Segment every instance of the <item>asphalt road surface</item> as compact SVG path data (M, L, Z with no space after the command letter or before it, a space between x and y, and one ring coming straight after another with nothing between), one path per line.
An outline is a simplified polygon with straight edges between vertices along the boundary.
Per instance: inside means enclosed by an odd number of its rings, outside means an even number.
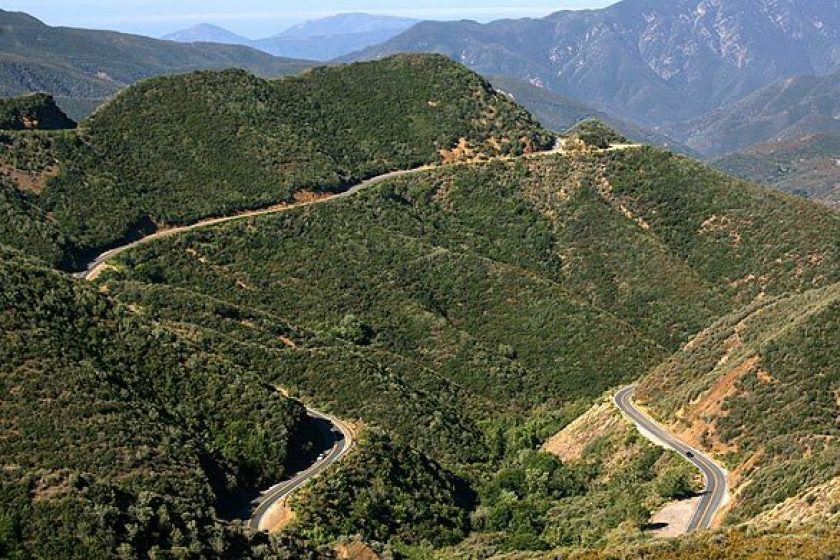
M94 280L102 270L110 259L129 250L154 240L194 230L253 217L284 212L301 207L325 203L333 200L348 197L364 189L387 180L432 169L431 165L407 170L403 170L386 173L361 182L345 191L326 197L312 201L279 205L267 208L245 212L229 216L205 219L193 224L169 228L152 233L135 241L122 245L104 252L86 264L83 270L75 274L79 278L90 280Z
M613 398L615 404L639 429L652 435L660 442L672 448L701 471L705 480L705 488L696 510L689 523L687 531L710 528L715 515L724 503L727 494L726 477L726 472L712 460L697 450L686 444L664 428L635 406L632 399L635 389L635 385L621 389Z
M257 530L269 528L263 526L263 520L268 511L276 504L280 503L296 490L326 470L348 452L353 443L351 431L339 421L329 416L309 408L308 413L311 417L326 421L332 428L333 433L330 439L335 441L334 445L323 457L308 468L298 473L293 477L274 486L265 492L254 502L255 506L251 517L247 526Z
M280 213L304 206L316 205L351 196L364 189L387 180L403 176L415 174L435 169L436 165L428 165L420 167L390 172L365 180L346 190L327 197L311 201L269 207L227 216L204 219L193 224L169 228L152 233L135 241L127 243L104 252L89 262L84 269L75 275L81 278L93 281L104 268L108 260L131 249L154 240L188 231L263 215ZM529 154L522 156L500 156L491 159L499 160L530 159L565 153L565 144L558 140L557 145L551 150ZM618 144L599 151L608 152L639 148L640 144ZM449 165L471 165L470 162Z
M82 271L75 273L77 277L88 280L94 280L105 268L109 260L129 250L154 240L193 230L263 215L280 213L304 206L315 205L351 196L364 189L387 180L430 170L436 166L425 166L413 169L390 172L371 178L335 195L312 201L271 207L229 216L210 218L188 225L162 230L104 252L89 262ZM351 431L339 421L312 409L307 409L310 416L328 421L341 436L327 454L308 468L286 481L280 483L268 490L255 502L256 506L248 525L253 528L260 529L263 519L272 506L283 500L307 482L324 471L348 452L353 443ZM563 145L559 143L553 150L526 155L526 159L564 152ZM611 147L604 151L620 150L637 147L637 145L621 145ZM496 159L513 159L513 156L503 156Z

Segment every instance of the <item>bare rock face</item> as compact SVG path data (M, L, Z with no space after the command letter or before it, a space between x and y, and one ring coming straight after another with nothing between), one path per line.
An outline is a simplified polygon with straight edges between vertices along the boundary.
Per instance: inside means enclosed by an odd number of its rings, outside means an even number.
M425 22L377 47L360 52L353 59L376 58L395 51L440 51L484 74L512 76L594 104L646 124L658 125L692 119L785 77L810 74L823 75L840 70L840 0L626 0L605 9L585 11L561 11L542 19L504 20L483 25L473 22Z

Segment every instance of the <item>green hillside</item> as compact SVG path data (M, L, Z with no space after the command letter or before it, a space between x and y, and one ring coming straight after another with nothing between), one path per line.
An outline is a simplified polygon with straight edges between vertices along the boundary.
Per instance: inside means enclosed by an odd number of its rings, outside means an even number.
M586 144L586 145L601 149L606 149L613 145L620 144L625 144L630 141L601 121L596 119L584 119L573 126L566 131L566 135L574 139L578 139Z
M662 418L673 422L703 446L718 453L731 468L743 470L735 502L727 518L729 522L745 521L790 497L840 475L840 429L837 424L837 396L840 391L840 365L836 350L840 344L840 286L834 285L799 295L763 299L723 319L701 333L685 348L646 377L638 390L639 396Z
M59 173L49 181L35 203L55 221L72 245L64 251L77 255L99 250L142 231L289 201L297 191L338 191L370 175L441 161L442 151L456 148L463 137L463 150L445 154L449 158L522 152L547 147L552 138L523 110L491 89L484 80L440 56L404 56L373 63L314 70L300 77L269 82L241 71L205 72L150 80L128 89L81 126L78 134L53 136L46 147L59 163ZM5 242L20 243L19 235Z
M776 560L780 558L794 558L798 560L820 560L833 554L840 546L840 538L836 533L820 531L786 534L758 533L742 529L722 534L718 532L702 533L678 539L662 539L649 543L638 545L621 544L584 551L554 551L550 553L515 557L519 560L554 560L559 553L570 560L597 560L621 558L628 560L706 560L713 558L740 560ZM492 559L503 557L486 557Z
M603 155L551 156L528 160L448 167L390 181L348 199L186 234L143 246L125 256L111 278L172 285L266 313L280 312L296 324L316 330L339 324L351 314L365 326L364 343L418 362L494 405L524 409L548 402L561 404L582 395L596 396L609 387L638 376L719 316L765 294L802 290L838 281L838 249L833 241L840 226L837 213L787 196L768 196L763 190L725 177L695 162L645 147ZM794 229L784 226L805 216L809 218Z
M190 45L115 32L50 26L25 13L0 10L0 24L3 30L0 41L0 96L14 96L36 92L48 92L58 98L60 105L76 118L86 117L91 110L129 84L155 76L205 69L240 68L261 75L271 77L297 73L313 65L309 62L275 57L246 47L208 44Z
M0 489L0 557L331 558L335 539L359 537L386 558L484 558L557 549L553 554L611 554L611 546L625 545L642 557L662 551L641 547L651 510L698 487L692 470L675 456L646 443L603 398L617 387L641 379L639 397L690 441L725 460L740 483L726 520L775 527L808 503L809 519L829 519L827 499L813 494L838 480L836 405L840 214L827 207L751 184L658 148L625 145L624 137L598 121L583 121L554 153L555 138L507 96L441 55L401 55L374 62L316 69L297 77L269 81L240 70L206 71L147 80L128 88L74 130L10 130L0 133L0 360L3 384ZM295 514L279 537L255 534L229 518L253 497L317 455L301 401L348 422L357 445L291 501ZM372 175L422 167L342 197L159 237L114 257L93 284L66 275L101 250L170 226L343 192ZM764 539L735 532L718 538L735 553L750 545L776 547L775 533ZM708 540L675 543L674 549L701 555ZM784 549L812 553L792 536Z
M456 165L388 181L345 199L197 231L147 244L120 257L100 281L127 303L146 306L145 285L166 296L155 311L209 333L218 321L181 302L205 299L262 314L281 314L295 325L352 343L356 354L377 363L388 376L372 375L352 361L336 378L324 370L343 359L312 348L296 372L267 372L271 380L334 406L338 413L378 425L465 478L479 497L480 515L498 515L514 506L492 489L502 466L514 480L539 464L550 475L557 467L523 458L586 402L653 369L715 319L757 298L822 287L838 281L838 215L831 210L731 179L693 161L651 148L633 148L621 151ZM577 543L598 544L622 527L636 535L646 516L639 507L659 481L615 500L618 491L587 466L599 464L595 450L588 461L561 475L577 481L552 497L523 488L515 520L473 521L471 531L503 531L502 549L535 548ZM641 453L626 475L654 482L665 472L657 456ZM382 540L382 525L348 524L319 517L323 531L354 530ZM537 523L549 509L568 513ZM600 507L602 524L585 521ZM573 537L583 524L588 527L585 537Z
M835 207L840 207L840 139L840 135L815 134L800 137L792 140L775 142L756 146L744 151L729 155L717 160L714 165L725 172Z
M301 429L304 412L301 404L281 397L251 372L238 367L223 355L194 344L188 336L141 317L88 286L84 286L0 246L0 299L4 303L0 321L0 361L3 365L0 450L5 464L0 475L0 556L7 558L96 558L155 555L167 550L181 550L182 557L257 557L265 539L251 540L241 530L217 522L215 508L221 500L239 489L270 484L285 474L287 459L305 443Z

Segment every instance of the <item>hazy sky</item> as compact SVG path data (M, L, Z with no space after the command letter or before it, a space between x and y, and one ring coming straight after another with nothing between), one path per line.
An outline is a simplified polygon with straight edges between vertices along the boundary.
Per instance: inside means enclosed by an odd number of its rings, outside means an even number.
M420 19L472 19L483 21L508 17L539 17L563 9L599 8L615 3L616 0L531 0L524 2L513 0L459 0L456 4L450 0L322 0L292 1L282 0L1 0L0 8L7 10L25 11L52 25L110 29L156 36L198 23L213 23L253 38L271 35L305 19L317 18L344 12L364 12L412 17Z

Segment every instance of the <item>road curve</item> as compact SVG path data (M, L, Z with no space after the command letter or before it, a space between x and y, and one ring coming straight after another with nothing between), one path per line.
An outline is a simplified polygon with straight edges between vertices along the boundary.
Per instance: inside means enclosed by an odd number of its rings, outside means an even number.
M109 260L125 252L154 240L175 235L189 231L263 215L275 214L292 210L297 208L325 203L337 199L348 197L366 188L390 179L430 170L434 166L425 166L411 169L395 171L376 176L361 182L346 190L323 198L305 202L277 205L266 208L244 212L228 216L209 218L187 225L169 228L155 232L137 240L106 251L102 253L85 265L83 270L75 274L78 278L93 280L101 273Z
M204 219L189 225L179 226L157 231L139 239L111 249L102 253L85 265L83 270L74 274L81 279L94 280L104 269L108 260L131 249L154 240L198 229L258 216L281 213L302 207L320 204L351 196L364 189L387 180L431 170L438 168L438 165L427 165L419 167L389 172L365 180L342 192L311 201L276 205L270 207L239 213L233 215ZM557 154L566 154L565 143L558 139L555 147L549 150L531 153L523 156L498 156L490 160L508 161L515 159L530 159ZM596 151L602 153L640 148L642 144L618 144ZM449 165L468 165L473 162L462 162Z
M349 451L353 444L352 434L345 424L330 416L309 408L306 412L312 417L327 421L333 426L333 431L338 432L340 436L333 446L323 457L308 468L298 473L293 477L274 486L266 491L254 502L255 506L251 517L248 521L248 526L256 530L266 530L271 528L264 526L263 520L273 506L280 503L296 490L323 472L340 459Z
M658 444L671 448L700 470L705 480L705 490L701 495L700 500L687 528L688 532L698 529L706 529L710 527L716 514L724 504L727 496L726 471L711 459L699 451L680 440L635 406L632 399L636 386L629 386L618 391L615 395L613 400L615 405L632 421L641 432Z
M125 252L154 240L175 235L189 231L263 215L275 214L306 206L316 205L351 196L364 189L387 180L435 169L435 164L411 169L389 172L363 181L345 191L316 200L292 204L278 205L228 216L205 219L189 225L180 226L158 231L136 240L103 252L87 264L83 270L75 274L79 278L92 281L104 270L109 260ZM305 470L267 490L255 503L255 508L248 525L255 529L264 529L261 525L266 514L269 510L307 482L324 471L347 453L353 444L351 431L338 420L313 409L307 409L309 415L330 422L342 435L333 448L320 460ZM526 155L524 159L564 153L563 143L558 142L554 149ZM638 145L611 146L603 152L638 147ZM515 158L508 156L503 156L495 159L506 160Z

